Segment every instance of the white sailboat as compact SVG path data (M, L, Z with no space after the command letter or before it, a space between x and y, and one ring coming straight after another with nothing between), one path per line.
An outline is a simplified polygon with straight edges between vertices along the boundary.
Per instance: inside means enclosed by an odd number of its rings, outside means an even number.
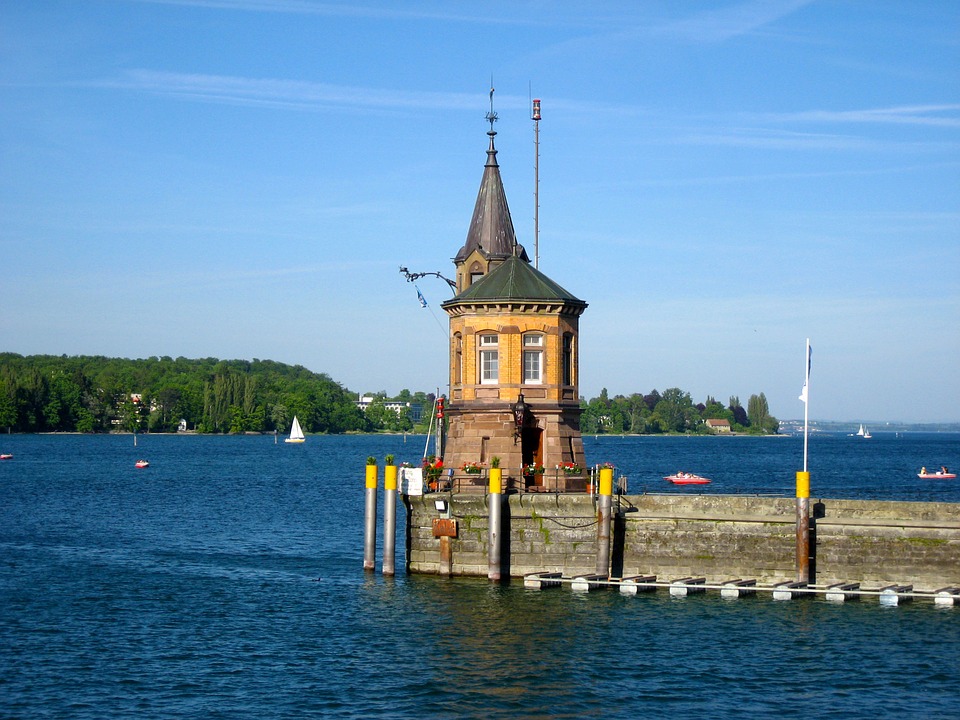
M868 439L872 438L872 436L869 430L865 428L863 435L864 439Z
M865 429L863 424L861 422L859 429L856 434L857 436L861 436L861 437L865 435Z
M305 442L305 438L297 417L295 415L292 425L289 437L284 441L287 443L301 443Z

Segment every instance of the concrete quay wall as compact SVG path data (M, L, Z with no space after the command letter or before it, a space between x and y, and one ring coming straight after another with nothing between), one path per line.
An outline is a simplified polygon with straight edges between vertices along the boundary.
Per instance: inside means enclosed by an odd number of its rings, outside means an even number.
M656 575L662 582L695 575L717 583L736 578L752 578L763 584L796 579L796 501L791 498L709 495L631 495L614 497L610 576ZM811 583L859 582L868 587L910 583L918 590L933 590L950 585L960 586L960 504L811 499ZM515 494L502 497L501 569L504 577L544 571L560 572L567 576L597 572L597 512L595 495L577 494ZM488 576L488 495L442 493L403 498L407 511L407 566L410 573L440 573L440 540L434 536L433 520L441 515L433 501L442 497L448 501L450 516L457 521L457 536L450 539L451 575Z

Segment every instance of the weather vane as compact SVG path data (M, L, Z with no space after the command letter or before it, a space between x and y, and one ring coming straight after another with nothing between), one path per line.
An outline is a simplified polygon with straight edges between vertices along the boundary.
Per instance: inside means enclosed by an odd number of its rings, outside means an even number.
M497 113L494 110L493 98L495 90L493 86L493 80L491 76L491 86L489 94L490 100L490 110L485 116L490 124L490 132L492 135L495 131L493 129L493 124L497 121L498 117Z

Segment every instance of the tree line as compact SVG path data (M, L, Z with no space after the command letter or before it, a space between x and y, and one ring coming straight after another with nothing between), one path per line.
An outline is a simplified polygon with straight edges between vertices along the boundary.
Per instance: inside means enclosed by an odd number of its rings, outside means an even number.
M727 419L732 431L754 434L777 434L780 422L771 415L764 392L751 396L745 409L737 396L731 396L726 406L709 395L704 402L694 404L690 394L678 388L670 388L661 393L655 390L647 394L616 395L611 399L605 387L599 396L588 401L582 400L581 430L582 434L623 433L649 434L668 433L710 433L705 421L709 419Z
M188 430L204 433L288 432L295 415L306 432L323 433L365 432L378 429L356 405L356 395L323 374L269 360L233 360L156 357L132 360L97 356L23 356L12 353L0 353L0 427L17 432L175 432L184 425Z

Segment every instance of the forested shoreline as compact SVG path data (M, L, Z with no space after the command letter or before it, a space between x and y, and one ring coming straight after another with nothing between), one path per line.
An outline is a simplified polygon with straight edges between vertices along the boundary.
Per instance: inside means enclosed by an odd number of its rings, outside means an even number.
M605 387L599 396L587 402L582 400L581 432L585 434L708 434L712 432L707 426L706 420L728 420L730 432L756 434L777 434L780 420L770 414L767 400L763 392L750 396L746 407L742 406L738 396L731 396L726 405L709 396L701 403L694 403L690 394L679 388L669 388L661 393L655 389L647 394L617 395L610 398Z
M94 356L25 356L0 352L0 426L16 432L175 432L182 428L203 433L287 432L295 414L306 432L339 433L370 430L366 415L356 406L356 395L323 374L269 360L231 360L158 357L132 360Z
M184 430L201 433L287 432L295 414L306 433L382 432L426 432L435 394L405 390L393 399L384 392L370 394L374 400L363 410L357 406L358 395L324 374L270 360L233 360L156 357L141 359L110 358L102 356L23 356L13 353L0 353L0 427L10 432L175 432ZM689 393L674 387L664 391L609 397L605 388L597 398L582 400L581 430L586 434L645 434L708 433L706 419L727 419L732 431L775 435L780 422L769 413L764 393L750 396L746 409L735 396L725 405L710 397L695 405ZM420 424L415 424L406 404L422 408ZM399 401L403 406L398 413L385 406L388 401Z

